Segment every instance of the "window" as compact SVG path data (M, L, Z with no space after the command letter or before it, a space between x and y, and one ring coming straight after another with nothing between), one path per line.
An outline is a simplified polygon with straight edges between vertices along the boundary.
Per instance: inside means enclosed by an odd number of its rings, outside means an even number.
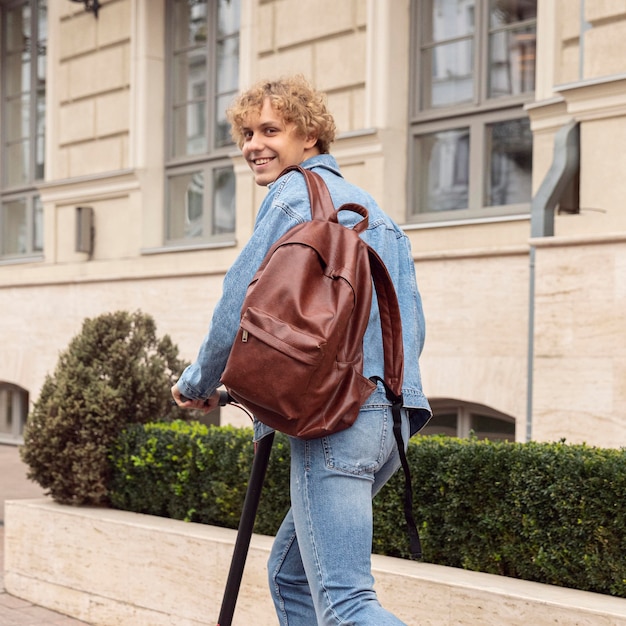
M0 442L11 442L21 440L28 411L29 396L27 391L15 385L7 383L0 382Z
M47 23L47 9L45 0L20 0L0 4L2 29L1 36L0 72L1 80L0 140L1 144L0 173L0 260L22 259L29 256L41 256L43 249L43 212L35 184L44 178L45 103L46 87Z
M531 196L532 140L528 117L522 106L533 98L534 84L537 0L412 0L412 100L411 105L409 175L410 186L409 221L424 221L484 217L529 211Z
M432 400L431 405L433 416L426 426L420 431L420 435L444 435L455 437L465 438L472 435L479 439L488 439L492 441L515 441L515 419L482 405L476 405L450 400Z
M166 245L190 245L231 240L235 229L235 176L228 154L233 147L225 111L238 89L240 0L168 0L168 48L169 52L168 95L168 160L166 168Z

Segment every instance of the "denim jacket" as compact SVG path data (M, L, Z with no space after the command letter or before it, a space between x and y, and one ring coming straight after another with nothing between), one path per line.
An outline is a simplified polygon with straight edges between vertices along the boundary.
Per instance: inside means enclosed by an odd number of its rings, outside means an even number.
M209 397L217 388L239 326L241 309L247 288L270 247L293 226L311 219L310 206L305 180L299 172L289 172L272 183L258 213L252 236L224 278L222 297L216 305L208 332L200 348L196 361L185 370L177 384L182 395L192 399ZM386 265L396 289L402 318L404 353L404 374L403 391L404 405L409 411L412 435L426 423L431 416L429 404L423 393L418 360L424 344L425 330L423 311L417 284L409 240L399 227L384 213L368 193L343 179L335 158L328 154L321 154L306 160L300 167L314 170L324 178L336 207L349 202L360 204L366 207L369 213L369 226L360 236L379 253ZM374 296L370 321L364 337L364 377L376 375L383 377L383 350L376 298ZM380 383L363 406L389 405ZM355 213L344 211L339 216L342 223L350 227L361 218ZM255 439L259 439L271 430L255 419Z

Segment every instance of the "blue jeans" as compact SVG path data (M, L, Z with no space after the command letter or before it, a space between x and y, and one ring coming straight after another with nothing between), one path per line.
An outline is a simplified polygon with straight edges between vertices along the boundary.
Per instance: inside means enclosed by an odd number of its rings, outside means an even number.
M401 465L393 432L391 406L363 407L356 421L351 428L328 437L307 441L291 438L291 507L278 532L269 558L268 571L271 592L281 626L398 626L404 624L380 605L373 587L374 581L371 571L372 524L372 498ZM405 443L408 439L408 417L403 410L403 436ZM403 527L403 512L398 510L398 528Z

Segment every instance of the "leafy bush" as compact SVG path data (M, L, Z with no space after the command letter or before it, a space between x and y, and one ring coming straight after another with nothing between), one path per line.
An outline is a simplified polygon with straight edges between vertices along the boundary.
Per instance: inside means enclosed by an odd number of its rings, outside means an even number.
M120 509L233 528L238 526L254 454L251 429L206 426L197 422L176 421L170 424L130 425L119 437L112 447L111 459L114 468L111 490L111 504ZM289 506L289 494L285 487L289 480L288 443L284 435L277 434L273 446L255 530L263 534L275 534Z
M40 395L27 419L21 456L29 468L28 477L46 489L57 502L75 504L102 504L108 502L108 487L111 471L108 455L110 446L120 432L131 423L143 423L159 419L171 419L177 414L176 409L170 406L170 387L180 374L185 364L178 359L178 350L167 335L158 340L154 320L148 315L138 312L132 314L121 311L85 320L81 330L61 355L53 375L46 377Z
M425 437L416 437L409 449L410 461L414 477L416 519L420 522L425 561L552 584L626 597L626 451L560 443L498 443L483 441ZM401 553L396 540L392 550Z
M423 544L424 561L624 597L626 593L626 451L560 443L502 443L441 437L414 437L407 452L413 478L415 514ZM252 430L177 423L170 425L130 426L113 447L114 470L113 503L121 508L236 528L253 459ZM374 499L374 552L408 558L408 544L403 515L404 475L399 471ZM274 535L289 505L289 446L287 438L277 433L254 531Z

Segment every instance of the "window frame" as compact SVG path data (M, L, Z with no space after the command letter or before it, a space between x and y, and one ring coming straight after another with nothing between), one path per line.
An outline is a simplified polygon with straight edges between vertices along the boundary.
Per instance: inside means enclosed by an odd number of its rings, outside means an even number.
M527 202L504 205L486 205L489 160L486 142L486 131L490 124L529 118L523 106L534 100L534 91L506 96L488 97L489 69L489 36L496 30L509 30L523 26L534 25L536 37L536 20L524 20L507 27L493 29L489 23L489 0L476 0L475 23L472 37L475 62L474 74L476 82L472 101L459 104L420 109L423 85L422 51L435 44L422 45L421 30L423 16L427 3L423 0L412 0L410 14L410 76L407 196L407 224L426 224L431 223L469 221L529 215L531 198ZM437 211L420 211L420 196L416 188L422 175L419 169L419 156L416 149L416 138L433 133L469 127L470 132L468 186L468 208ZM463 39L459 36L450 41Z
M428 432L437 428L432 423L439 415L456 413L456 434L451 436L459 438L468 438L474 435L478 440L489 438L472 428L473 419L484 417L497 420L500 422L513 425L513 433L510 439L504 436L489 439L493 441L516 441L517 425L515 418L484 405L456 400L449 398L442 398L430 400L433 417L420 433L423 436L436 436L442 433Z
M0 426L6 418L2 418L10 411L7 402L7 398L10 398L11 403L10 412L15 415L11 415L11 431L5 430L0 430L0 443L18 443L23 441L23 433L27 418L29 409L29 394L27 390L14 384L2 381L0 381L0 419Z
M207 36L205 55L206 79L206 92L204 96L204 140L206 144L206 151L195 154L175 155L175 142L176 123L174 111L176 106L174 85L176 81L174 66L175 50L174 39L176 35L172 20L178 0L166 0L166 11L167 21L165 50L166 58L166 70L165 177L163 240L167 249L179 248L184 249L220 245L231 245L235 242L236 215L233 214L233 232L213 233L217 215L212 204L214 193L213 182L215 172L228 167L235 173L231 156L236 149L236 145L232 142L217 147L215 130L218 117L215 104L219 96L231 93L218 91L217 80L218 46L220 41L217 30L219 0L207 0L207 12L206 23L215 25ZM170 184L173 178L198 171L202 172L204 181L203 212L203 223L211 228L201 236L196 237L184 236L170 236L169 227L171 214L170 205ZM236 37L241 38L241 23ZM193 102L186 100L186 107ZM232 90L233 95L238 91ZM239 85L239 76L236 81Z
M43 232L38 232L38 227L43 229L43 221L39 222L38 212L41 208L36 184L44 181L45 171L45 140L46 76L41 87L39 83L39 75L40 63L46 64L48 40L47 31L42 39L40 13L43 4L47 14L48 8L48 0L13 0L0 4L0 77L7 76L7 62L4 33L7 11L14 10L20 7L30 6L31 14L31 42L35 42L36 49L30 50L29 100L28 105L29 124L28 134L28 173L27 180L16 184L10 184L7 179L6 163L10 161L7 155L8 141L6 134L8 109L9 104L3 80L0 82L0 264L29 262L43 258ZM3 229L5 208L7 204L17 200L25 200L27 207L25 225L27 246L23 252L6 252L3 243L4 238ZM40 149L43 157L41 176L38 178L38 167L37 154ZM45 47L45 55L40 55L38 51L42 43ZM38 123L43 123L43 134L38 133ZM38 111L39 103L43 101L43 111ZM37 246L36 240L39 235L42 247ZM40 147L40 139L44 143Z

